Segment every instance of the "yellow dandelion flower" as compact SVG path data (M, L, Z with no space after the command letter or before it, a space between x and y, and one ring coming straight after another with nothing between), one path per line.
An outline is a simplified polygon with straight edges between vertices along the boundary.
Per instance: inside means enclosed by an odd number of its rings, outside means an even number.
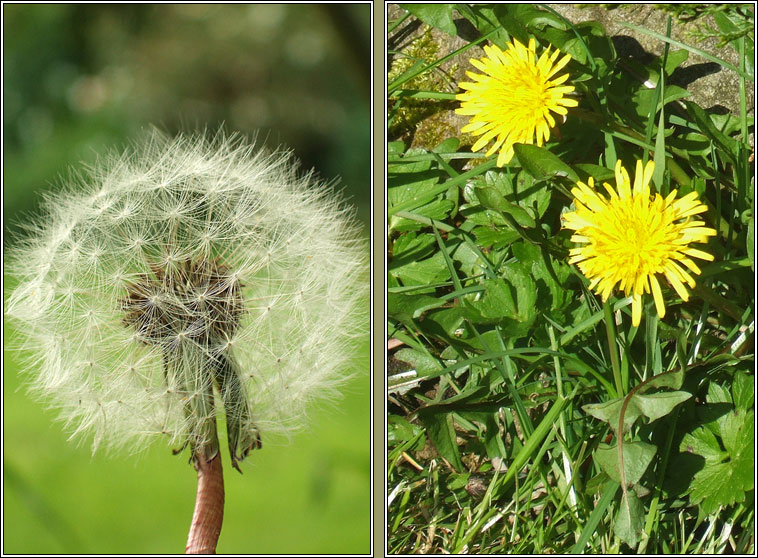
M503 166L512 160L514 143L534 144L535 133L537 146L541 146L550 137L550 128L556 124L551 111L562 116L567 114L566 107L577 107L577 101L563 96L575 90L573 86L561 85L569 78L568 74L553 78L572 58L567 54L556 63L560 51L556 49L550 54L550 47L537 59L534 38L529 40L528 48L515 39L505 52L495 45L484 47L486 56L479 60L471 58L470 63L484 74L465 72L473 82L462 82L458 85L466 91L455 96L462 103L455 113L472 116L470 123L462 128L462 132L480 136L472 147L472 151L479 151L491 141L495 140L486 153L487 157L500 150L496 166Z
M564 227L576 231L571 240L583 245L571 250L569 262L576 263L582 272L590 281L590 287L606 301L617 284L626 296L632 295L632 322L635 327L640 323L643 293L652 293L658 315L663 319L665 308L658 277L662 275L685 302L689 299L685 285L695 287L695 281L689 273L700 274L700 270L690 257L711 261L715 258L709 253L690 247L690 243L707 242L707 237L717 235L715 230L704 226L705 222L691 218L708 210L699 200L696 191L677 199L677 190L672 190L664 199L659 193L651 197L649 185L654 169L654 163L650 160L644 168L638 159L633 186L625 169L618 160L615 167L616 189L604 183L608 198L595 192L593 178L586 184L580 182L572 189L576 210L563 215Z

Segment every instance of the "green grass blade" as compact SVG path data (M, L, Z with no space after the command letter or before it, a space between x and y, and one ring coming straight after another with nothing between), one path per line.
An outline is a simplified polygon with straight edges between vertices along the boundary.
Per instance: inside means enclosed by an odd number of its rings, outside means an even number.
M616 481L609 480L605 485L602 496L593 510L577 542L571 550L570 554L583 554L587 544L596 532L597 526L611 503L614 500L620 486Z

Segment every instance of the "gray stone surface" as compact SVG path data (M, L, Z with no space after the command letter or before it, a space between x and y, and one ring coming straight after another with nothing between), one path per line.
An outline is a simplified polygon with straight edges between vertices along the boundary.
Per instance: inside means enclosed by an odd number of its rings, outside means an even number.
M626 4L610 9L604 4L548 4L572 23L595 20L601 23L609 36L613 38L619 56L639 56L647 53L657 56L663 55L665 43L661 40L623 26L624 23L640 26L665 36L669 14L650 4ZM733 71L726 69L698 55L690 53L688 59L680 67L691 71L678 72L686 83L682 84L692 95L692 99L705 109L719 105L734 113L739 113L739 76ZM718 39L710 38L698 42L691 37L691 32L696 30L698 24L709 23L712 27L717 28L711 17L707 16L696 22L682 23L672 16L671 38L704 51L739 68L739 56L731 46L717 47ZM749 113L754 115L754 82L748 82L746 94Z

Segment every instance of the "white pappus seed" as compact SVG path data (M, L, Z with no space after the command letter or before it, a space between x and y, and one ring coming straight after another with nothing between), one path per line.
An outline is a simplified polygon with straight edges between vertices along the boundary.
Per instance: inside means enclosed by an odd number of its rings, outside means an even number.
M113 153L50 197L29 236L10 248L8 269L19 285L10 292L5 308L33 365L28 367L32 391L55 407L74 435L88 435L95 446L141 448L149 438L162 437L177 445L208 443L206 422L218 411L239 429L240 447L232 450L240 460L259 435L286 434L303 425L308 403L315 398L333 398L339 385L354 369L356 338L368 335L368 247L351 212L330 185L317 181L312 173L298 175L297 164L287 151L264 152L240 137L186 135L171 139L155 131L124 153Z

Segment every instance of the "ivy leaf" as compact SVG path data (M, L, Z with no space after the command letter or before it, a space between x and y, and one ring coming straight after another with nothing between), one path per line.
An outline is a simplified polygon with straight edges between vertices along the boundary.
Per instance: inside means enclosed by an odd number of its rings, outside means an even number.
M648 467L656 452L656 446L643 442L626 442L623 447L625 479L627 485L633 485L637 483ZM609 477L621 484L621 479L618 455L618 449L616 445L611 446L601 443L594 455L599 466Z
M631 396L624 415L624 432L628 431L632 424L641 416L645 416L651 422L669 414L675 406L691 397L690 393L682 391L675 391L671 392L661 392L649 395L643 395L638 392ZM624 398L617 398L610 401L597 404L588 404L581 407L584 411L598 419L609 423L615 432L618 427L621 409L623 405Z
M614 532L616 536L631 547L634 548L641 539L641 535L644 525L644 507L639 499L634 492L627 492L622 498L619 510L614 525Z
M682 391L674 391L672 392L661 392L649 395L643 395L635 394L630 405L633 403L642 415L647 416L650 422L669 414L675 406L691 397L690 393Z

